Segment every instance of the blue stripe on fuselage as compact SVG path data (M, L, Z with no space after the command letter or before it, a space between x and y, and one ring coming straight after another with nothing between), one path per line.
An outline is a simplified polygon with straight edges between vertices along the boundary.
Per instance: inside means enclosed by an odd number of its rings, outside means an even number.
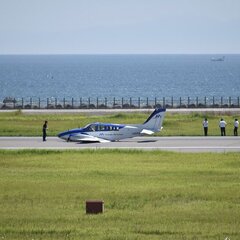
M83 130L82 128L77 128L79 129L72 129L67 131L61 132L59 135L58 133L58 137L62 137L66 135L72 135L78 133L83 133L82 129Z
M86 127L82 128L73 129L66 131L62 132L57 136L60 138L66 135L74 135L78 133L85 134L92 132L94 131L89 131L88 128L90 126L98 126L96 127L103 126L104 128L107 127L118 127L116 128L120 129L125 127L125 125L119 124L106 123L102 123L96 122L97 123L88 124ZM101 131L112 131L110 130L98 130Z

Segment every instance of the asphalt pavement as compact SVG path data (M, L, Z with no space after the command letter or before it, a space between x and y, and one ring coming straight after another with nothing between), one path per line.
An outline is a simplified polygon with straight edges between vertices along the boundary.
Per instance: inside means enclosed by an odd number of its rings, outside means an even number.
M56 137L48 137L46 142L43 142L41 137L0 137L0 149L49 149L60 150L73 149L77 150L86 149L129 149L152 150L161 150L183 152L240 152L240 137L230 137L225 137L139 137L128 139L122 140L117 142L101 143L89 143L67 142L63 140Z

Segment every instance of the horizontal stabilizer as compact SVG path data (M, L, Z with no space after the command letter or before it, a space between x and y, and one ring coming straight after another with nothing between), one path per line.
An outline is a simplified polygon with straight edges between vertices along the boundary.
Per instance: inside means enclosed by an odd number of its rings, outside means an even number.
M150 130L144 129L141 131L141 134L146 134L150 135L154 134L154 132Z

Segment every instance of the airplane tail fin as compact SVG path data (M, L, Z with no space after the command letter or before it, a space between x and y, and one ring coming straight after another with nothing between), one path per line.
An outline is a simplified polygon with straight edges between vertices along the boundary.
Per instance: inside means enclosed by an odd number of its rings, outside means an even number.
M162 125L166 110L167 109L160 108L159 109L155 109L155 110L143 124L143 128L149 130L153 131L154 132L160 131L162 129Z

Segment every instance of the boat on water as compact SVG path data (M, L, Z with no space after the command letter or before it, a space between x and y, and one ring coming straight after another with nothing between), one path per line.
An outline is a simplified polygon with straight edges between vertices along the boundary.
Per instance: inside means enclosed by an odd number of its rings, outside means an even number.
M225 60L225 56L221 56L223 57L217 57L219 58L213 57L212 56L211 61L224 61Z

